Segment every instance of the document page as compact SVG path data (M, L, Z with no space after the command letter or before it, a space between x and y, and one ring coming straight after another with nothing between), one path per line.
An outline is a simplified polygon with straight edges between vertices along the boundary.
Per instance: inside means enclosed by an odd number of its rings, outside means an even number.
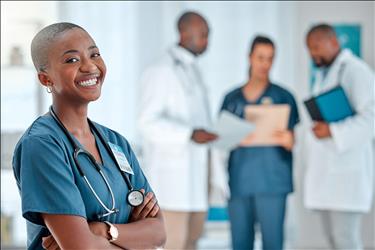
M219 118L211 131L219 135L218 139L212 142L211 146L219 148L226 150L230 150L234 148L248 135L255 129L255 126L251 123L247 121L236 116L229 112L224 110L220 114Z

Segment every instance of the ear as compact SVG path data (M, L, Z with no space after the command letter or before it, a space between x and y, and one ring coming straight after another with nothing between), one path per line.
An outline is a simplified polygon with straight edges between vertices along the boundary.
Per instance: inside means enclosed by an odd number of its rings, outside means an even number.
M46 87L51 85L51 83L50 78L49 78L47 73L42 71L41 71L39 72L38 73L38 78L41 84Z
M184 29L180 31L180 41L182 41L186 43L187 42L190 40L191 40L192 33L191 28L192 27L188 27L184 28Z
M187 38L187 34L186 31L181 31L180 34L180 43L182 44L186 43Z
M340 43L337 37L334 37L333 41L332 41L334 46L338 48L340 47Z

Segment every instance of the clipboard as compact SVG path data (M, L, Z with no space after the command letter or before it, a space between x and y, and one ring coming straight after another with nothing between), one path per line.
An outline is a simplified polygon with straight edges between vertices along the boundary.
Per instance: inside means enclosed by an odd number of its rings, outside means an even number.
M267 105L247 105L245 108L245 119L254 124L255 124L255 129L253 133L249 135L243 142L242 145L249 146L265 146L278 145L273 135L277 130L285 130L288 128L288 124L290 113L290 106L287 104L279 104L271 105L265 104ZM249 142L245 143L247 139Z

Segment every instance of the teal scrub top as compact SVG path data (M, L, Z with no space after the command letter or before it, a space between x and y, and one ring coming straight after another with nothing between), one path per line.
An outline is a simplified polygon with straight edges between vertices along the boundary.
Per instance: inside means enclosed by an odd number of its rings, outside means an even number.
M285 194L293 191L292 170L292 153L279 146L255 146L253 147L238 147L231 151L228 162L229 180L229 185L231 193L231 197L235 198L261 194ZM260 105L264 101L270 101L274 104L286 104L290 105L291 109L288 125L288 130L293 130L294 126L299 122L299 117L296 103L292 94L283 88L274 84L269 83L262 95L254 102L247 101L242 92L243 87L237 88L227 94L224 99L221 109L231 112L239 117L244 118L244 110L246 105Z
M41 213L72 215L84 217L89 222L98 220L96 215L105 213L104 209L96 199L86 183L79 173L73 158L73 146L56 122L49 113L38 118L26 131L16 146L13 158L13 169L21 197L23 217L27 220L28 249L42 249L42 237L50 234L41 217ZM94 133L96 141L103 163L101 167L112 189L119 212L106 217L102 219L118 224L127 223L131 209L126 200L129 189L118 168L98 136ZM134 189L145 189L146 193L152 191L150 186L140 167L135 155L126 139L116 132L98 124L94 123L106 141L117 145L121 148L133 170L134 174L129 176ZM110 193L102 177L89 160L84 156L80 156L78 160L87 178L100 198L108 208L112 208L112 201ZM82 146L72 135L80 147Z

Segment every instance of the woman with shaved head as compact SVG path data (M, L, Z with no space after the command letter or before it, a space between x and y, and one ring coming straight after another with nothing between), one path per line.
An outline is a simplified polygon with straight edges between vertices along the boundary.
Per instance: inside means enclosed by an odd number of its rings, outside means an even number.
M28 249L125 249L154 248L164 245L165 237L162 215L152 191L127 140L115 131L91 121L87 116L89 103L99 99L106 72L106 67L95 41L82 27L71 23L57 23L45 27L34 37L31 47L31 54L40 82L52 96L52 105L49 112L35 120L23 135L16 147L13 160L13 169L21 196L23 217L27 220Z

